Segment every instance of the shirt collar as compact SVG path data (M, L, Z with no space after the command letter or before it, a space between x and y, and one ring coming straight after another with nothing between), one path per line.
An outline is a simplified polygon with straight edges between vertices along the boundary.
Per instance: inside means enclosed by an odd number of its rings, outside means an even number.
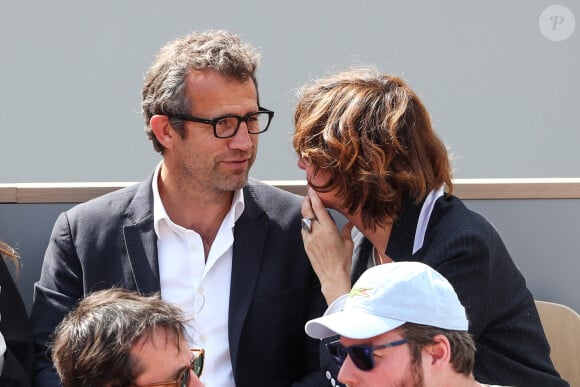
M159 224L163 221L173 223L167 213L159 194L158 181L160 171L164 161L160 161L155 170L152 181L153 202L154 229L158 240L160 236L159 231ZM235 190L230 209L224 220L231 223L232 228L242 214L245 207L243 189L240 189L236 191Z

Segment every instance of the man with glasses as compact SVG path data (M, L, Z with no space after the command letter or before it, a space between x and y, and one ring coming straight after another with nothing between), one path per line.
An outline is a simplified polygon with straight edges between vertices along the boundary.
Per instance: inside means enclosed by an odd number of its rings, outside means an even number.
M61 378L63 387L83 386L88 387L121 386L161 386L171 385L179 387L204 386L198 378L202 374L204 359L204 349L189 349L185 337L185 320L180 309L163 301L157 296L146 297L124 289L113 288L90 294L80 302L78 307L59 324L55 333L54 346L52 354L55 366Z
M41 277L36 285L32 316L36 343L37 363L36 381L38 386L57 386L58 380L46 353L47 342L56 325L85 293L113 286L124 287L145 294L160 292L162 299L181 308L193 321L187 328L189 333L197 335L206 352L206 371L201 380L208 386L320 386L324 378L319 369L318 344L304 333L303 326L308 319L321 314L326 306L320 290L320 284L305 254L300 233L300 197L248 178L249 171L256 157L259 136L269 128L274 113L260 105L255 72L259 61L257 50L226 31L207 31L188 35L171 42L161 49L146 75L141 97L147 135L163 159L148 180L77 206L61 215L57 220L45 255Z
M403 386L410 387L430 386L453 387L484 386L474 380L473 374L475 343L468 332L468 322L465 311L450 283L440 274L429 266L418 262L394 262L373 267L364 272L354 285L349 294L340 297L330 305L324 316L309 321L306 325L306 332L312 337L321 339L339 334L341 339L327 344L330 353L340 369L338 376L339 381L349 386Z

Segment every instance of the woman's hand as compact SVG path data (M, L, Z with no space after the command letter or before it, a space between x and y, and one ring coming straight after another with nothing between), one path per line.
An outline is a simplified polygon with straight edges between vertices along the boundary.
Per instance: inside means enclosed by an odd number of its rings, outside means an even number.
M306 252L311 262L313 268L321 283L321 289L328 305L340 296L349 292L351 287L351 269L354 244L351 237L352 223L346 223L340 232L315 191L309 187L307 194L302 204L302 218L313 219L310 231L303 229L302 236Z

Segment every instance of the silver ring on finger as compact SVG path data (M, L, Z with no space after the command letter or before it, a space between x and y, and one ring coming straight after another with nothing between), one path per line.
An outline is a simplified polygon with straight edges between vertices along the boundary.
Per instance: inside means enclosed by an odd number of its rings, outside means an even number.
M301 226L302 230L307 231L305 232L311 233L312 231L312 226L313 218L302 218L301 221Z

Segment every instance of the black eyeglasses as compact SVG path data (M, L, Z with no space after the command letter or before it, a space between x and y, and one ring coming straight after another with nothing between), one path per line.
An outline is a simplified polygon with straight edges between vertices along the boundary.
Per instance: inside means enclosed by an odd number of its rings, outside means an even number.
M203 370L205 350L203 349L190 349L192 354L192 358L190 364L182 370L178 376L176 380L139 385L134 385L130 387L147 387L164 386L168 386L187 387L189 383L190 377L190 371L193 371L198 377L201 376Z
M246 114L245 116L231 115L225 115L209 119L192 116L188 114L178 114L168 115L168 117L176 118L180 120L207 124L212 125L215 137L220 138L227 138L235 136L240 126L241 122L246 122L248 133L253 134L257 134L265 132L267 130L274 115L274 112L260 107L259 111Z
M407 339L403 339L382 345L375 346L365 345L355 345L348 347L342 345L339 340L328 343L327 347L333 359L338 367L341 367L348 355L356 366L358 368L363 371L369 371L373 369L375 365L374 363L373 352L379 349L394 347L408 343Z

